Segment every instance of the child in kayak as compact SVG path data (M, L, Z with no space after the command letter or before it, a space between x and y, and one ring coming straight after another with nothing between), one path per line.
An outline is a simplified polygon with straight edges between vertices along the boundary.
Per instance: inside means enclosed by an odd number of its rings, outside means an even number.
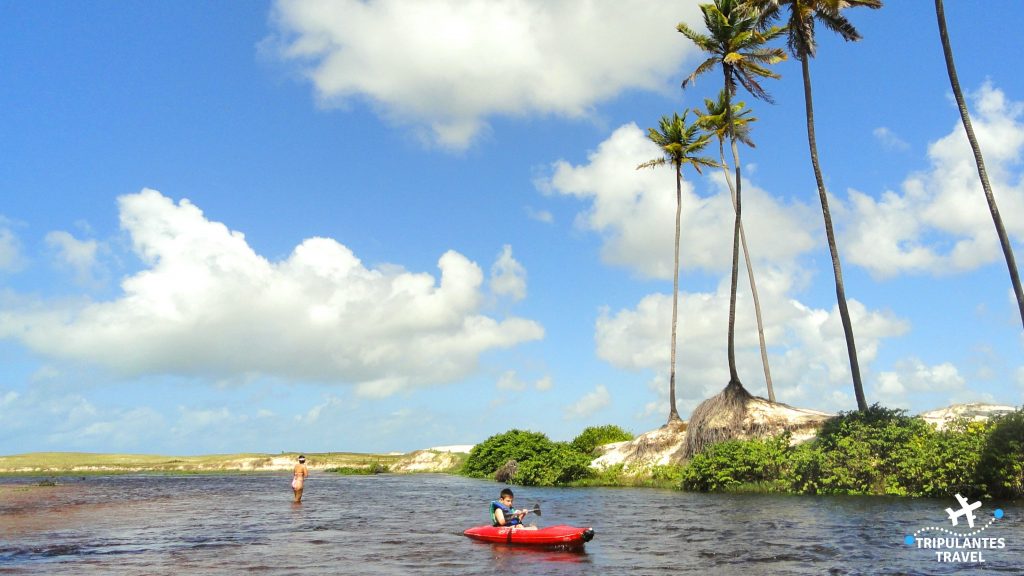
M526 526L522 524L522 520L527 513L527 510L516 510L512 507L514 499L514 495L511 489L505 488L500 493L500 498L496 501L492 501L490 507L492 521L492 525L496 527L501 527L506 526L514 529L535 530L537 526Z

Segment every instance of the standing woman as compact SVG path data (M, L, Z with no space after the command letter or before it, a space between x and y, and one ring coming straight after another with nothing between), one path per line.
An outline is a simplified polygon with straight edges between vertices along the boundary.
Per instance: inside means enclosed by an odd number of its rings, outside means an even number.
M306 459L304 455L300 455L298 458L298 462L293 469L293 477L292 486L294 494L294 503L301 503L304 483L309 474L308 470L305 464Z

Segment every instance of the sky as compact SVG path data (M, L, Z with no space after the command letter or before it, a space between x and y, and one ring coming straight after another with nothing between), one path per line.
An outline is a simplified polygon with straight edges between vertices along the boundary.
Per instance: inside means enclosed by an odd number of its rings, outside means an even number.
M661 152L645 135L663 115L699 108L721 88L718 73L679 85L704 58L675 28L680 21L702 30L698 2L474 1L80 2L0 0L0 454L70 451L178 454L299 451L389 452L477 442L515 427L569 441L587 426L613 424L639 434L667 420L675 190L672 168L635 169ZM819 52L811 66L817 134L867 400L917 413L959 402L1024 403L1024 334L1007 272L947 78L932 2L890 2L881 10L855 9L846 13L865 38L850 44L819 27ZM764 82L775 104L738 96L752 111L754 148L741 147L744 224L765 324L770 369L778 401L832 413L856 408L818 196L809 160L799 62L776 65L781 78ZM1018 260L1024 259L1024 75L1017 58L1024 13L1011 0L997 0L984 12L965 0L949 0L945 9L958 70L1003 218ZM682 417L729 382L726 340L733 214L722 170L686 169L683 182L677 385ZM739 282L736 343L740 380L754 395L767 395L748 280Z

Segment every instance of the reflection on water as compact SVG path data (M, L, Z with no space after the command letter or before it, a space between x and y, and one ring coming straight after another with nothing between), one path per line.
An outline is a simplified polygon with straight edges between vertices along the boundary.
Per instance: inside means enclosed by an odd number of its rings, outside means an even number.
M541 504L545 515L538 523L594 526L597 536L582 551L547 550L482 543L463 537L462 529L489 522L487 503L498 494L499 484L440 475L345 477L322 474L311 477L301 506L291 503L290 476L250 475L216 476L129 476L65 479L55 488L12 489L12 484L31 484L39 480L0 478L0 574L58 573L81 574L176 574L191 570L204 574L466 574L509 573L545 575L640 574L741 574L745 576L813 574L1024 574L1022 507L1000 504L1007 514L985 534L1006 539L1006 549L984 551L985 564L941 564L932 552L905 545L904 536L922 527L947 524L944 508L956 502L883 498L823 498L746 495L707 495L655 490L517 488L518 505ZM985 503L984 514L991 515L996 503Z

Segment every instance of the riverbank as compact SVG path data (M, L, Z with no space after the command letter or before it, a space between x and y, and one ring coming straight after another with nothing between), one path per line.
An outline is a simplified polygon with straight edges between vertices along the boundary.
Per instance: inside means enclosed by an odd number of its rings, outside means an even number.
M0 457L0 475L76 475L144 473L181 474L265 473L290 471L297 461L298 453L262 454L254 453L191 456L175 456L132 454L106 454L71 452L39 452ZM404 454L400 453L378 454L344 452L306 453L307 467L314 471L356 474L390 471L405 472L444 472L458 467L464 457L443 447Z
M956 493L1014 499L1024 495L1024 468L1019 439L1024 431L1024 412L1011 407L979 404L957 405L915 416L875 405L865 412L850 412L834 416L751 398L743 424L748 431L736 439L713 444L692 458L682 457L689 430L686 422L675 422L636 437L614 425L587 428L572 442L553 442L542 433L517 430L495 435L476 445L445 446L405 453L374 454L345 452L307 453L307 466L314 471L347 475L387 473L450 473L528 486L625 487L650 487L712 492L929 496L946 496ZM289 473L299 453L174 456L50 452L0 457L0 476L78 476L141 473L181 475L204 474Z

